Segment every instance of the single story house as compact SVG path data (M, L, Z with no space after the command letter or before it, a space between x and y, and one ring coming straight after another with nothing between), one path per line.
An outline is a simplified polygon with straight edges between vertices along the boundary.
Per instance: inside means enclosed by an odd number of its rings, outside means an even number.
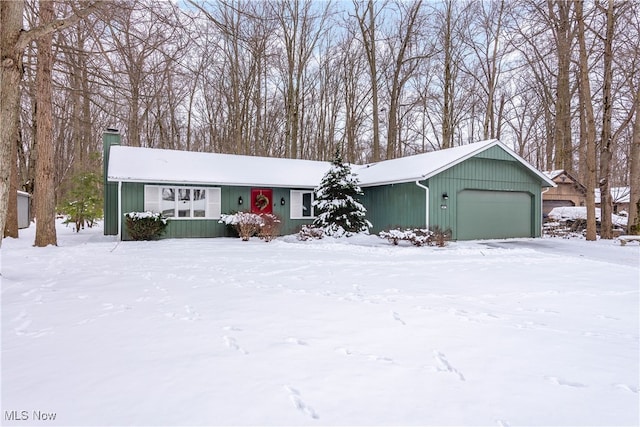
M111 130L104 133L105 220L103 233L129 239L124 223L124 214L133 211L148 211L161 212L171 218L165 237L209 237L228 236L229 230L219 222L221 214L242 211L273 213L281 218L281 234L291 234L314 220L313 191L331 166L329 162L194 152L121 146L119 132ZM515 237L540 237L542 221L542 189L556 184L498 140L489 140L454 148L365 165L352 165L352 171L358 175L364 194L362 201L367 210L367 217L373 224L372 232L397 227L420 227L450 229L454 240L485 239Z
M17 204L18 224L18 228L21 229L28 228L30 225L30 204L31 194L21 191L17 191Z
M547 216L553 208L560 207L574 207L585 206L587 190L585 186L576 178L571 174L566 171L561 169L561 170L546 171L542 172L557 185L551 188L543 193L543 215Z

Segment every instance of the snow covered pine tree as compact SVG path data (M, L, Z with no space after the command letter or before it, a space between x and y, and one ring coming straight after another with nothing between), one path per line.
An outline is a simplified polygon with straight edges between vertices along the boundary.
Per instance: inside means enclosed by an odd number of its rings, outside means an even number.
M315 199L312 205L316 208L317 216L314 222L314 226L322 229L326 235L338 237L344 236L348 237L355 233L367 232L372 225L365 217L367 209L358 201L356 197L363 194L357 176L352 173L350 165L343 162L338 150L332 166L315 190Z

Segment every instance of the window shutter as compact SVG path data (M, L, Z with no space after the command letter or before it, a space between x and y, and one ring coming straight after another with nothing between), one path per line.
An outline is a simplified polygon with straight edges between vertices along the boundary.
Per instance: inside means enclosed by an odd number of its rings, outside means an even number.
M160 213L160 187L156 186L144 186L144 210L156 213Z
M220 218L221 214L221 188L207 188L207 218Z
M302 203L302 193L299 191L291 190L290 195L290 218L302 218L303 214Z

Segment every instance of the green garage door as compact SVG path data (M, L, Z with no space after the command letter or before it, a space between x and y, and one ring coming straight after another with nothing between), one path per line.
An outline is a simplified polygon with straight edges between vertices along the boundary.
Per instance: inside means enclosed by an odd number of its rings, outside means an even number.
M457 207L457 240L490 239L520 237L533 237L533 227L532 196L528 193L522 192L465 190L458 194Z

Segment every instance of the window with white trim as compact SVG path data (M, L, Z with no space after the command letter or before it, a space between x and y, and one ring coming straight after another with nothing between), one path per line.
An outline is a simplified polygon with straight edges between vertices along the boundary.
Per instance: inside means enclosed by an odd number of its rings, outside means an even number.
M315 217L314 213L313 202L314 198L313 191L307 190L290 190L290 219L302 219L313 218Z
M221 188L215 188L190 187L174 186L165 186L145 185L144 192L144 207L145 211L157 212L161 213L166 217L181 219L192 219L196 218L209 219L219 219L221 215Z

